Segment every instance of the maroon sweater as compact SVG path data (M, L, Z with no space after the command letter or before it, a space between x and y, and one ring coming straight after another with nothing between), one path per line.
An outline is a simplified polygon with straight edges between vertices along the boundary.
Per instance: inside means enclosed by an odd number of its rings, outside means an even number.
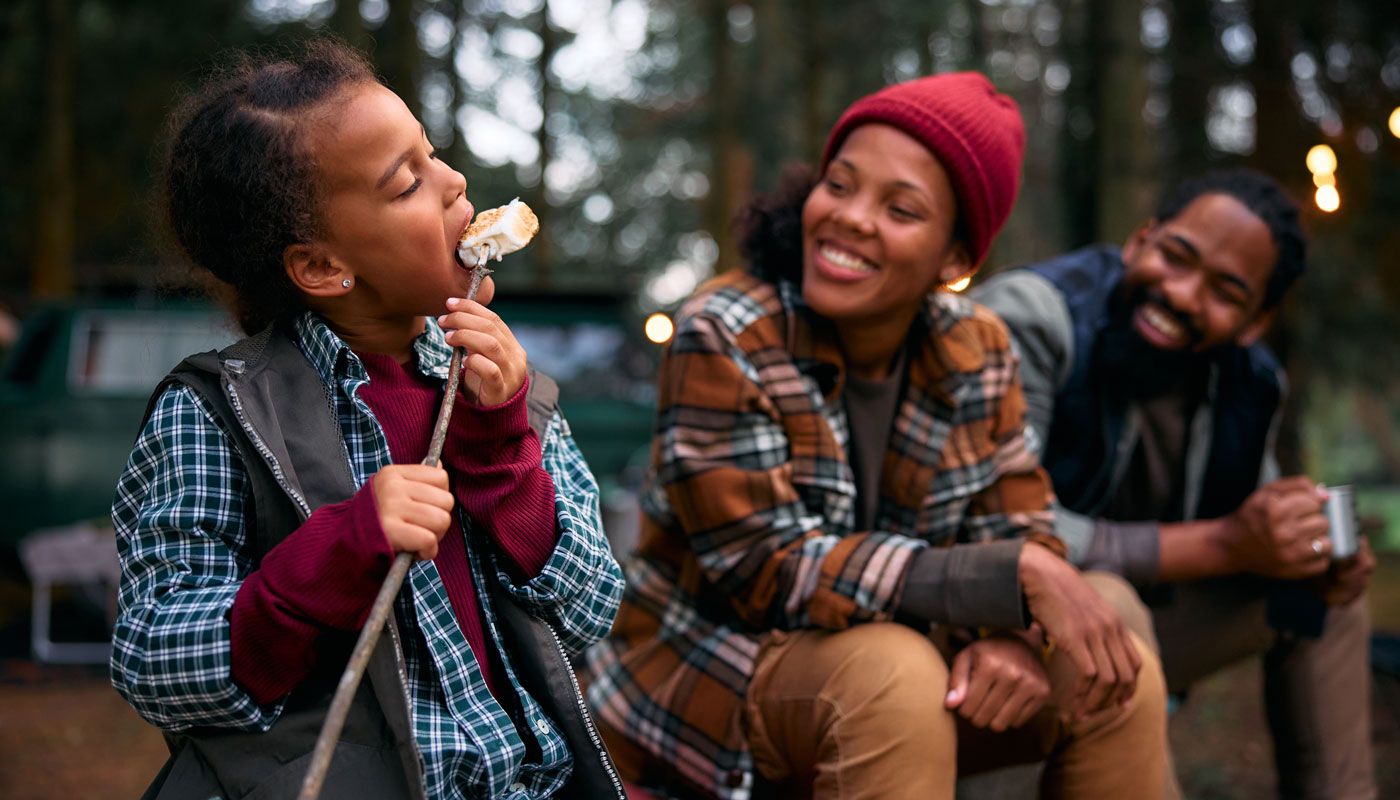
M271 703L289 692L314 668L318 638L329 632L358 630L363 624L393 557L380 524L370 480L349 500L317 509L302 526L266 554L259 568L244 579L231 610L231 676L261 704ZM506 403L488 408L473 405L458 395L442 457L455 498L510 562L506 565L525 579L538 575L557 543L553 481L541 466L540 442L528 423L525 400L528 384ZM384 430L394 464L417 464L425 457L441 396L441 382L383 355L358 353L371 379L359 392ZM463 532L454 513L452 525L441 541L435 562L460 626L493 694L499 697L494 677L501 665L490 639L467 559Z

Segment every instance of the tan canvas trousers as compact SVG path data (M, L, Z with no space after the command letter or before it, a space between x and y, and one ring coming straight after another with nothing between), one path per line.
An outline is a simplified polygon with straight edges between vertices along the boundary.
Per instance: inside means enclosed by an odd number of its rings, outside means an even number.
M1146 643L1135 640L1144 662L1135 694L1124 710L1112 709L1072 724L1062 723L1055 712L1073 685L1074 671L1067 658L1054 654L1047 665L1052 687L1052 702L1025 727L1000 734L972 729L942 706L948 683L948 663L929 637L897 623L870 623L839 632L807 631L776 633L760 652L746 706L746 721L756 768L791 796L848 800L860 798L952 800L958 773L1049 759L1041 784L1043 798L1158 798L1165 781L1165 683L1157 660Z
M1216 670L1247 657L1263 655L1265 707L1274 745L1280 797L1286 800L1372 800L1376 797L1371 739L1369 644L1370 622L1366 596L1345 607L1329 609L1322 636L1316 639L1281 636L1266 622L1267 599L1274 583L1241 576L1176 585L1170 602L1150 608L1169 690L1179 691Z

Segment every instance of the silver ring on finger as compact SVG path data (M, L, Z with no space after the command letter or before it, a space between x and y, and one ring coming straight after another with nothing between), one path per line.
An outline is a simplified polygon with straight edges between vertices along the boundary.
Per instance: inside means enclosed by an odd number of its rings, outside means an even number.
M1311 543L1311 547L1314 553L1321 556L1323 549L1323 540L1320 538L1314 538Z

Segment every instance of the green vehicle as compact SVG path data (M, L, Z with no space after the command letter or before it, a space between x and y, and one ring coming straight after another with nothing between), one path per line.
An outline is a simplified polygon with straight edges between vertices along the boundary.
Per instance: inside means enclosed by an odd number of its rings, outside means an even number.
M115 486L129 454L150 393L161 377L185 355L230 344L240 335L223 311L200 304L72 304L49 305L29 314L0 371L0 548L11 549L30 531L108 517ZM544 298L501 302L492 305L508 322L538 367L559 380L563 411L604 492L604 508L625 508L643 467L653 419L655 352L641 336L641 323L632 324L616 299L582 296Z
M0 371L0 509L0 545L12 547L31 530L108 517L115 485L134 441L149 393L163 374L189 352L226 345L237 338L225 315L199 305L165 305L150 307L76 304L44 306L28 316Z

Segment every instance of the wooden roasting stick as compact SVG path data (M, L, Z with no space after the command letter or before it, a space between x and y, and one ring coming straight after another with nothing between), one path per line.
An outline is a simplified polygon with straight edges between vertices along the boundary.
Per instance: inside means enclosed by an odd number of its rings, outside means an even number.
M352 702L368 662L413 559L412 553L400 552L396 556L376 597L335 693L313 751L312 759L297 800L317 800ZM474 300L484 277L493 271L485 267L488 260L523 247L539 228L534 213L516 199L509 205L481 213L466 233L460 249L476 255L466 299ZM456 397L465 348L453 347L446 387L427 454L421 464L435 466L439 462ZM510 221L511 214L524 218L526 228L522 231L500 231L501 223ZM472 237L473 233L479 226L485 233ZM473 238L481 241L468 245ZM524 211L516 212L516 205Z

